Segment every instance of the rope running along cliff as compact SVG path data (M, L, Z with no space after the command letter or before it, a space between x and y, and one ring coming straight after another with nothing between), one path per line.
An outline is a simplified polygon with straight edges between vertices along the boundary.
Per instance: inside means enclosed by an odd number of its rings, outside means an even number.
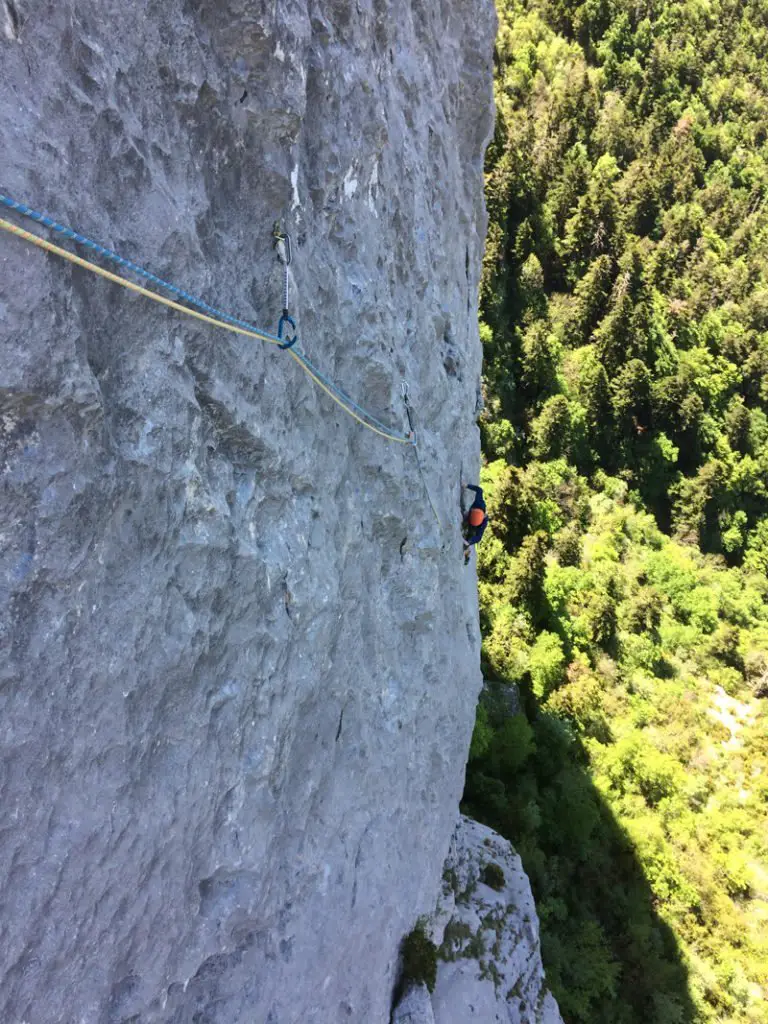
M0 217L0 228L14 235L110 281L184 314L229 331L258 339L284 349L313 381L320 388L349 415L366 428L390 441L416 447L415 438L397 433L358 404L324 375L297 346L286 347L283 339L244 321L227 314L104 247L41 213L0 193L0 204L30 219L95 252L104 258L177 296L190 305L183 305L107 270L67 250Z

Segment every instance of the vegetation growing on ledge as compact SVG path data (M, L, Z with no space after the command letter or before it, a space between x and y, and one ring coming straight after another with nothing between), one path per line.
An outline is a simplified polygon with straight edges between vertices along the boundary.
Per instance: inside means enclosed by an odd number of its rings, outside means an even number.
M491 688L478 711L465 792L466 811L498 828L520 851L537 899L546 972L568 1024L768 1022L768 582L768 63L768 8L758 0L499 0L496 133L488 155L489 236L482 287L486 409L482 427L490 527L478 552L486 677L522 688L525 713L510 718Z
M411 984L426 984L430 993L434 990L437 971L437 948L427 935L423 921L419 921L412 931L403 939L401 951L402 961L401 985L404 991Z
M493 889L497 891L503 890L505 883L505 878L503 870L499 865L493 862L489 862L483 867L480 877L481 882Z

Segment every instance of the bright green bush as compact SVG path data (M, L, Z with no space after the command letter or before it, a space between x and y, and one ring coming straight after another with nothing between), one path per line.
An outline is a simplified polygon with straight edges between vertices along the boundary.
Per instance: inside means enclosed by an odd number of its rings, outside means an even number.
M545 699L564 679L566 661L560 637L542 630L530 651L529 664L533 692L540 699Z

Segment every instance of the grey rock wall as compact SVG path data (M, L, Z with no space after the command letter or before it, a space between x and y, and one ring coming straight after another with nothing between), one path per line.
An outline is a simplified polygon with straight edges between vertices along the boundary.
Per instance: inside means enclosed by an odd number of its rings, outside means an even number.
M409 380L426 477L444 527L437 529L411 451L366 432L321 394L284 353L180 317L0 232L0 1020L9 1024L301 1024L387 1021L401 937L433 903L459 797L480 677L475 577L460 558L459 481L477 474L480 443L475 423L480 365L475 305L484 232L482 159L492 125L491 64L494 18L491 0L131 0L0 0L0 187L215 303L275 330L282 281L270 240L276 218L295 238L290 299L307 353L378 417L404 429L399 379Z
M435 1020L429 990L424 982L416 984L411 984L398 1000L392 1015L391 1024L435 1024Z
M539 923L530 886L521 861L509 842L487 827L462 816L457 827L445 865L443 889L434 918L434 927L441 945L436 984L431 999L435 1024L563 1024L555 998L546 987L539 940ZM496 877L485 875L490 866Z

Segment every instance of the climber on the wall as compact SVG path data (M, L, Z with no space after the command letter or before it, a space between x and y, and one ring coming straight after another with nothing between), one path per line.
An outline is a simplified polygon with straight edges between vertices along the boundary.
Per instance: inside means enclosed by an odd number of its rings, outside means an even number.
M471 547L479 542L485 531L488 521L485 502L482 488L475 485L467 484L463 487L474 492L475 496L474 500L466 514L464 526L464 556L465 562L469 560Z

